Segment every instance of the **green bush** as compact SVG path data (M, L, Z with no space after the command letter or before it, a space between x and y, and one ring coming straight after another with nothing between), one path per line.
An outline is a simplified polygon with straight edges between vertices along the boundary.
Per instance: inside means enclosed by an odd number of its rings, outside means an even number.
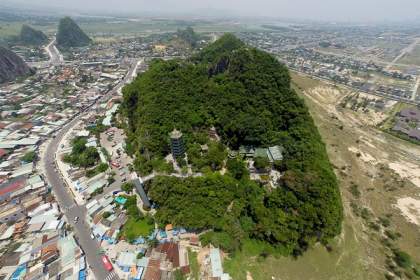
M21 159L23 161L29 163L34 161L36 157L36 155L35 151L29 151L31 152L27 152Z
M98 174L101 173L105 172L109 167L108 164L104 163L100 163L99 165L94 168L90 169L86 171L86 177L90 178L93 177Z
M102 216L103 218L107 218L111 216L111 212L105 211L107 212L104 212Z
M245 165L245 164L242 160L236 159L228 159L226 165L227 168L229 172L234 178L239 179L249 176L249 174L248 170Z
M121 188L124 192L129 193L131 193L132 192L134 188L134 184L130 182L126 182L122 184Z
M268 158L264 157L257 157L255 158L254 159L254 167L259 170L263 170L267 168L270 164Z
M389 227L391 223L390 219L387 217L381 217L380 216L379 221L382 225L382 226L387 227Z
M385 230L385 232L384 232L386 236L392 240L394 240L394 241L401 237L401 234L397 232L394 232L390 230Z
M394 260L397 264L399 266L405 269L410 268L412 265L412 261L410 255L402 251L398 250L394 250Z
M76 166L85 168L94 166L98 162L99 158L99 154L95 147L86 147L87 141L86 137L77 137L72 140L71 146L72 144L72 149L71 153L64 156L64 161L73 165Z
M218 247L228 252L233 252L237 249L238 245L236 241L228 234L224 232L209 232L200 236L200 240L203 246L206 246L211 243L213 246Z
M359 190L358 185L357 185L352 182L351 186L350 187L350 191L352 195L356 198L360 198L361 194Z

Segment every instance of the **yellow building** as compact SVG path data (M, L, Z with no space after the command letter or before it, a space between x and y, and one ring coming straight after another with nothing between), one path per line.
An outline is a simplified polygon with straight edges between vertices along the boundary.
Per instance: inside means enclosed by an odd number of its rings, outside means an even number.
M160 52L164 52L166 50L166 46L164 45L155 45L154 48L154 50Z

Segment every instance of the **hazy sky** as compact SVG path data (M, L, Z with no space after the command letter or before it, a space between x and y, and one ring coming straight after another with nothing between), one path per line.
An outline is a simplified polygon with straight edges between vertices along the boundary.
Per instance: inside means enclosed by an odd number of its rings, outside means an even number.
M420 0L0 0L0 3L7 1L16 5L25 4L81 10L85 9L90 11L95 10L103 12L123 12L140 13L144 12L167 13L183 13L187 14L196 13L202 15L207 11L212 11L212 15L219 10L231 14L251 16L264 16L288 18L335 20L351 21L388 20L410 20L416 18L420 18Z

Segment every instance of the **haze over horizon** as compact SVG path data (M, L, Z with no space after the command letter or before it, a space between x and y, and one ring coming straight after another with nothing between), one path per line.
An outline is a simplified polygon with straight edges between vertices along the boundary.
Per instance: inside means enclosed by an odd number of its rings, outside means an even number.
M339 21L400 21L420 18L420 0L403 0L399 1L389 0L324 0L320 1L306 0L261 0L257 1L241 0L205 0L201 1L187 0L117 0L62 0L58 1L46 0L0 0L1 3L12 5L16 8L37 8L62 9L64 13L68 11L107 13L107 14L118 13L142 14L146 13L161 14L183 14L203 16L207 13L213 17L219 13L223 16L229 15L240 16L269 17L297 19Z

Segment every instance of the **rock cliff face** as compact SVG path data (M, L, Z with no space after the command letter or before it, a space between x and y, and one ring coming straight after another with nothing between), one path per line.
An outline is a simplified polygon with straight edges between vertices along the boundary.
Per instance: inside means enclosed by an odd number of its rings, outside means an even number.
M81 47L89 45L91 42L91 40L75 22L69 17L64 17L66 18L61 19L58 27L58 31L56 39L57 39L57 45L62 48L77 47Z
M32 73L32 71L26 63L16 54L12 51L0 46L0 83L11 81L15 79L20 76L28 75Z

